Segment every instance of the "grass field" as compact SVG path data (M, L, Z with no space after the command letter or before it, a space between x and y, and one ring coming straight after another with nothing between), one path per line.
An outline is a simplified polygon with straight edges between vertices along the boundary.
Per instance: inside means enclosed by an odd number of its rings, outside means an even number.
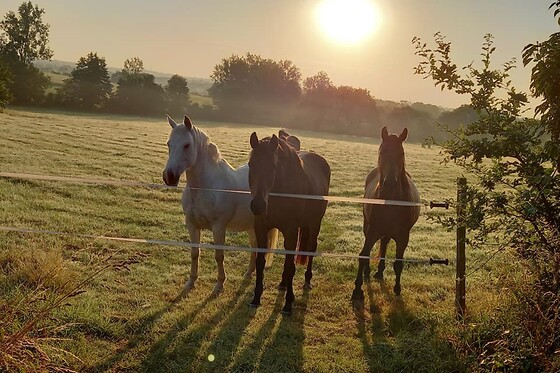
M272 267L266 271L262 306L256 310L248 308L254 284L242 278L248 259L248 253L227 253L225 262L228 278L224 292L217 298L209 297L217 274L212 252L203 250L198 287L184 299L175 301L188 275L191 257L185 248L112 242L68 237L0 232L0 301L10 305L40 287L47 295L61 290L68 281L77 281L107 263L126 261L129 265L110 267L84 286L83 292L55 311L45 326L64 325L52 335L65 339L45 343L67 350L77 357L56 353L54 358L79 371L222 372L380 372L385 371L444 372L472 370L477 364L466 353L455 348L457 340L470 326L454 321L455 266L404 265L401 298L393 296L394 273L388 264L385 282L367 285L365 308L353 309L350 299L358 261L320 258L314 262L314 290L303 293L303 268L296 269L294 315L282 317L283 294L275 290L282 270L282 256L277 255ZM0 115L0 171L161 183L161 172L167 158L166 139L170 129L165 120L11 109ZM59 182L30 181L0 178L0 225L88 234L187 241L178 191L126 187L92 186ZM332 167L331 195L361 196L365 176L376 162L378 144L375 140L298 131L291 131L300 137L303 148L321 153ZM412 175L424 201L455 198L458 168L440 164L439 150L406 143L407 169ZM361 205L330 203L323 221L318 251L357 254L363 245ZM499 258L486 264L467 278L467 300L471 324L490 319L507 293L499 286L499 274L508 264ZM279 129L226 123L199 122L194 124L206 131L234 167L248 161L249 134L255 129L261 138ZM455 258L454 236L426 218L430 210L425 209L413 230L405 258ZM488 257L488 252L467 250L467 273ZM246 234L227 234L226 244L247 246ZM212 242L208 231L202 241ZM394 256L394 246L390 246L388 256Z

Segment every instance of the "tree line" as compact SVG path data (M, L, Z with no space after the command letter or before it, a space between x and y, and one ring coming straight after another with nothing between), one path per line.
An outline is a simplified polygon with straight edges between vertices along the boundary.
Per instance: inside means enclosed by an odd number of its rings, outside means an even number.
M165 86L156 83L154 75L145 72L141 58L133 57L125 60L121 71L110 75L105 59L93 51L80 58L61 87L53 91L50 79L33 65L34 60L48 60L54 55L49 46L49 25L43 22L44 10L29 1L21 4L16 12L8 12L0 24L0 110L9 103L17 105L43 105L79 110L153 116L160 116L164 113L179 115L186 113L198 119L245 122L365 136L377 136L384 125L395 132L407 125L414 141L441 137L443 132L436 125L439 119L455 120L453 125L458 126L471 115L468 108L460 108L450 113L434 106L418 103L412 105L406 104L383 105L366 89L347 86L335 86L326 72L322 71L313 76L303 79L300 70L292 61L267 59L255 54L235 55L225 58L215 66L211 76L213 83L208 92L213 104L200 105L191 101L187 79L182 76L173 74Z

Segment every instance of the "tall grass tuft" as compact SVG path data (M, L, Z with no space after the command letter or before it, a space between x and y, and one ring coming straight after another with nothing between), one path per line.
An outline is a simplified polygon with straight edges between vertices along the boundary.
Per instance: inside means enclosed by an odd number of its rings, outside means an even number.
M5 281L1 286L10 287L8 299L0 304L0 370L10 371L38 371L75 372L69 367L82 360L78 357L56 345L66 339L59 336L66 329L74 324L62 323L54 317L55 311L70 304L71 299L83 293L87 285L102 272L109 268L119 269L127 267L128 262L122 261L116 262L108 258L104 264L92 269L88 274L81 276L67 266L59 251L48 251L18 252L9 249L0 256L0 272Z

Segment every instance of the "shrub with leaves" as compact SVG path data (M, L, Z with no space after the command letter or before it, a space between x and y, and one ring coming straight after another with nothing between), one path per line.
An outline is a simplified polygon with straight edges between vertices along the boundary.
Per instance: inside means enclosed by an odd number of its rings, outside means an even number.
M431 48L419 38L414 38L413 43L420 61L415 70L416 74L433 79L436 86L470 96L470 106L478 113L478 119L457 129L446 128L451 138L442 145L445 161L451 161L461 166L469 178L467 215L466 220L470 243L475 247L489 241L500 243L500 248L514 248L533 276L532 293L520 292L517 299L524 302L527 327L527 333L532 337L538 334L548 337L535 339L534 362L541 368L548 368L555 354L560 354L560 320L558 316L560 305L560 179L558 175L560 158L558 100L560 72L560 35L556 32L547 42L527 46L524 51L525 64L534 62L531 88L534 95L542 97L544 101L536 110L542 116L540 120L523 117L528 95L513 88L508 74L515 65L515 60L508 61L499 68L492 68L491 59L495 49L492 35L486 35L482 48L481 68L471 64L460 70L451 60L451 44L439 33L435 33L435 46ZM450 218L439 220L449 227L454 227L457 222ZM552 5L560 7L560 1Z

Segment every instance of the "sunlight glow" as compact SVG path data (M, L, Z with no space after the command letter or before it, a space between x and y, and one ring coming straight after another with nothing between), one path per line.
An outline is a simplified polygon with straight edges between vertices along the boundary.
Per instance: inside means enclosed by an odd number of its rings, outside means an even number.
M380 21L380 16L378 10L370 0L322 0L316 8L315 17L318 25L322 32L330 39L339 43L346 44L356 44L364 40L372 34L379 27Z

